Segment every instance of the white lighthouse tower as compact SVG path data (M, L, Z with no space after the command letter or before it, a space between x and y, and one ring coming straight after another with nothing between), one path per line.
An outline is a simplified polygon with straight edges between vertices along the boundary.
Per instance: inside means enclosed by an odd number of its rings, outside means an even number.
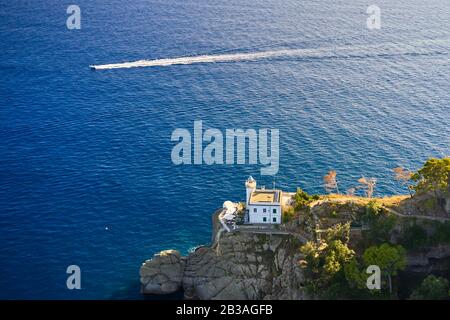
M250 200L250 196L256 189L256 180L251 176L246 180L245 184L246 188L246 205L248 205Z

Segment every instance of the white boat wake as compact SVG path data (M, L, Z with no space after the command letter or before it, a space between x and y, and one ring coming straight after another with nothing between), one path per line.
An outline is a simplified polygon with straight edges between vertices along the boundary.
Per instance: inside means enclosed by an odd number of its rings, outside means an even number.
M378 45L364 45L346 46L312 49L286 49L255 52L191 56L150 60L142 60L127 62L97 65L91 65L91 69L98 70L145 67L159 67L175 65L187 65L201 63L249 61L283 57L314 58L354 58L377 57L404 55L419 55L442 54L447 54L449 49L449 38L444 39L432 40L422 40L407 44L403 43L382 43Z

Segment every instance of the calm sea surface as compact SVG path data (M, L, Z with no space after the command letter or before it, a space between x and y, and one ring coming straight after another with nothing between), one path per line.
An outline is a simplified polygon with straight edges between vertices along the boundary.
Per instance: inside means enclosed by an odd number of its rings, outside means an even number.
M66 9L73 1L39 0L17 0L0 2L0 298L82 299L139 298L138 273L141 262L161 249L174 248L186 253L192 247L209 242L212 212L226 200L244 200L244 179L251 173L261 185L271 186L274 178L278 187L288 190L301 186L309 192L323 192L321 177L330 169L337 170L342 191L352 187L361 175L378 178L377 196L406 191L393 182L391 169L399 164L415 170L426 158L450 155L450 2L446 0L378 0L381 11L381 30L367 30L366 10L371 1L318 0L312 1L195 0L75 1L81 8L81 30L67 30ZM192 132L194 120L203 120L204 128L276 128L280 130L280 168L276 177L260 176L260 165L174 166L170 156L174 143L170 139L173 130L184 127ZM285 56L249 61L96 71L91 71L88 65L203 54L248 53L281 49L312 49L313 55ZM72 264L80 265L82 273L82 290L66 290L66 267ZM328 54L333 47L343 47L348 54Z

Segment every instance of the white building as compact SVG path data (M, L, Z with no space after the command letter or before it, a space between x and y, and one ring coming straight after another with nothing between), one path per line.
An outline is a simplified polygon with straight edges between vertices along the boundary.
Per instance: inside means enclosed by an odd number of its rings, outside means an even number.
M259 223L264 224L280 224L282 215L281 203L282 199L282 190L269 190L264 188L258 189L256 187L256 181L250 176L245 183L246 189L246 206L245 223L251 224L255 224Z

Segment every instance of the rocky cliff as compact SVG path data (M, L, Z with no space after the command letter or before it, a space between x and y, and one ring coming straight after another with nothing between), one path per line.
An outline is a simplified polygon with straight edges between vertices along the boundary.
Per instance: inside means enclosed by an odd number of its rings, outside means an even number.
M154 255L152 259L148 260L141 266L140 273L141 278L140 279L142 286L142 292L149 294L164 294L176 292L181 289L182 282L186 263L186 258L181 256L179 252L175 250L166 250Z
M407 253L407 271L411 272L426 273L448 273L450 265L450 245L439 245L437 246L428 248L420 250L412 251Z
M140 270L142 293L149 294L166 294L183 290L185 299L310 299L314 297L307 293L306 286L309 280L305 278L304 259L298 248L307 241L315 239L313 230L320 231L338 224L349 222L355 223L356 227L350 230L350 244L360 255L368 238L375 230L365 229L357 226L362 216L366 214L367 201L361 201L355 198L341 199L329 199L316 201L310 205L309 210L300 214L293 220L280 226L267 229L259 229L255 226L241 226L237 231L225 232L218 221L218 211L213 216L211 245L199 248L185 257L175 250L162 251L143 263ZM418 249L407 251L407 265L404 273L411 274L447 273L450 266L450 244L442 243L422 247ZM410 217L405 214L397 214L394 227L387 237L388 242L398 244L404 235L406 229L416 224L421 226L429 236L435 233L437 228L444 225L436 224L439 219L433 216L427 218ZM384 209L386 217L394 214L392 210ZM395 206L396 211L401 207Z
M239 231L230 233L225 232L208 247L202 247L185 257L181 257L179 252L172 250L161 252L143 264L140 271L142 289L142 293L158 294L171 293L183 288L185 299L306 299L303 273L297 262L302 258L298 249L301 243L296 237L288 234L275 234L246 231ZM219 232L215 222L213 226L214 233Z

